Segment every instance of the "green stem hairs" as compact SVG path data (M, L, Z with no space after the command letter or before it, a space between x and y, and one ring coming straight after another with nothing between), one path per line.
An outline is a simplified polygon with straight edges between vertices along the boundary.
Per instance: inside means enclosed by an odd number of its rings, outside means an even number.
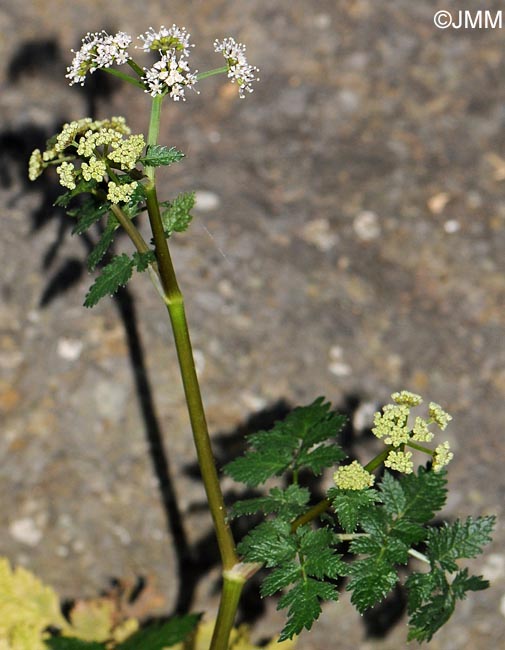
M131 133L123 117L102 120L82 119L67 124L47 144L45 151L34 150L29 162L29 178L33 180L54 166L65 192L56 200L75 221L73 232L81 235L100 220L105 220L100 241L87 259L90 271L98 268L119 228L125 230L135 251L115 256L100 271L84 300L88 308L127 283L134 271L146 271L167 309L173 333L197 456L218 543L222 568L222 592L210 650L227 650L243 586L250 577L261 570L265 573L261 588L262 598L278 594L278 608L287 610L286 623L279 636L280 642L295 638L319 617L322 602L337 600L342 580L360 614L382 601L400 581L399 570L415 557L424 568L401 579L408 594L409 640L426 641L450 618L456 603L469 592L486 588L488 582L460 567L457 560L476 557L489 540L495 518L487 516L438 526L428 525L446 501L446 466L453 456L446 441L431 444L437 430L444 431L451 418L438 404L430 402L425 416L410 414L423 404L420 396L405 390L392 394L392 402L375 415L373 432L386 446L364 466L356 460L349 462L337 439L345 421L323 397L294 410L273 428L247 436L247 451L224 467L225 474L254 489L275 477L274 486L262 496L236 502L227 512L211 446L184 307L168 244L172 234L188 229L195 194L183 193L169 200L159 200L155 169L176 163L184 157L178 150L158 143L163 102L183 100L206 77L224 73L237 87L241 98L251 91L259 71L246 60L245 47L230 37L214 43L214 51L224 56L225 66L199 74L191 70L188 61L192 46L186 30L175 25L139 35L139 49L156 55L157 63L143 69L130 55L131 36L122 32L112 35L102 32L86 35L67 72L70 84L83 84L88 75L100 70L113 75L151 95L151 109L147 136ZM54 649L105 648L159 650L184 641L199 619L195 615L143 628L120 642L85 642L74 637L63 624L45 635L45 644ZM331 470L335 479L324 500L314 501L304 478ZM232 535L230 520L260 513L264 518L237 544ZM148 216L153 240L146 242L136 224L144 211ZM414 455L429 462L415 468ZM129 66L128 74L111 66Z

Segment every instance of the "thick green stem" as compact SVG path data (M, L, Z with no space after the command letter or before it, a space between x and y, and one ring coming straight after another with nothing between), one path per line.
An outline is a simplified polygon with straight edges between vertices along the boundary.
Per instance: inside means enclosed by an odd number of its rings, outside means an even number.
M245 582L245 578L233 575L231 571L227 572L223 572L223 583L219 608L211 643L209 650L228 650L229 644L229 639L235 618L242 590Z
M225 507L211 446L192 349L185 313L183 297L178 285L162 225L155 185L149 181L146 186L147 207L152 230L159 272L173 331L186 400L200 468L215 529L224 569L230 569L237 563L237 558L234 541L227 521Z
M155 145L157 142L159 134L161 113L161 108L164 95L156 95L152 101L150 119L147 138L147 145ZM155 180L155 166L147 166L145 170L147 176L153 184Z
M155 168L146 166L147 183L145 184L147 209L152 231L159 275L163 291L163 298L167 307L172 327L190 421L200 469L215 530L223 568L223 587L220 606L210 650L227 650L229 637L235 617L242 588L247 576L243 575L239 569L244 566L238 560L234 539L227 521L224 502L209 435L185 312L183 296L179 287L168 247L161 217L155 182ZM147 145L156 145L159 134L161 109L163 96L153 98L147 141Z

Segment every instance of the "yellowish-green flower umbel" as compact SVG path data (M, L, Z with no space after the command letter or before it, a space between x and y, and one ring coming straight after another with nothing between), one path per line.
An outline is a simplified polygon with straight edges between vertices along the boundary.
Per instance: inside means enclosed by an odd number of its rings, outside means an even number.
M397 471L402 473L409 474L413 472L413 463L411 460L412 452L398 451L391 450L388 456L384 463L385 466L389 468Z
M86 191L97 188L105 192L108 200L115 204L128 202L139 183L130 175L121 173L133 171L146 146L143 134L132 135L123 117L112 117L111 119L99 120L85 118L64 124L60 132L49 143L44 153L37 149L32 153L29 163L29 178L34 181L48 166L57 165L56 170L61 185L70 190L75 190L80 182L95 183L91 188L87 187ZM142 174L138 169L134 178L141 178Z
M123 202L127 203L130 199L134 191L138 184L135 180L134 182L125 184L119 185L113 182L108 182L108 189L107 198L114 204L118 203Z
M443 410L441 406L436 403L432 402L429 405L429 414L432 421L436 423L442 431L446 429L448 423L452 420L452 416Z
M429 420L416 415L413 425L409 424L409 420L411 409L421 405L423 401L421 396L406 390L403 390L392 394L393 404L388 404L383 407L382 412L375 413L372 431L374 435L392 448L385 462L385 466L403 473L409 473L413 472L412 452L404 450L409 446L413 449L432 455L433 459L433 470L438 471L452 459L453 455L450 451L447 442L440 445L433 451L418 443L428 443L432 441L435 434L430 429L430 425L437 424L440 429L444 430L452 417L437 404L432 401L429 405Z
M333 478L336 486L341 489L356 490L361 490L370 487L374 484L375 477L364 468L359 462L355 460L349 465L339 467L334 474Z
M374 415L374 426L371 431L379 438L384 438L385 443L397 447L408 442L410 435L410 431L408 427L408 417L410 412L410 408L403 404L389 404L384 406L382 414L378 412Z
M450 450L450 446L448 441L445 442L437 446L434 452L433 459L433 471L438 472L450 462L453 458L453 454Z
M409 406L410 407L414 407L422 404L423 400L421 396L406 390L402 390L402 391L394 393L391 396L393 400L396 404Z

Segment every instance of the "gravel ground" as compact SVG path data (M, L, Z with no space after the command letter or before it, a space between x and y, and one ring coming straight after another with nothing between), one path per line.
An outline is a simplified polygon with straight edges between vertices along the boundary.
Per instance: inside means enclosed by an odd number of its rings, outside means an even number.
M92 311L80 306L91 279L82 266L87 247L69 234L68 222L51 209L55 188L51 182L27 185L24 168L29 153L64 122L93 112L99 118L123 113L135 131L145 131L148 97L137 91L98 82L87 94L64 84L65 67L84 32L105 29L139 33L164 23L186 25L197 45L193 57L200 71L219 64L211 53L213 39L230 33L247 44L249 57L262 71L255 92L242 102L222 79L209 79L185 104L166 106L161 141L185 151L187 160L160 176L167 198L182 190L198 190L197 217L189 235L174 238L173 254L185 295L210 427L222 460L256 418L266 423L288 407L324 395L352 416L363 459L373 451L367 438L358 434L369 425L370 413L394 391L406 387L444 405L455 418L447 433L456 454L450 472L450 496L444 515L449 518L495 513L500 518L493 544L472 568L492 580L492 588L470 597L430 645L435 650L496 649L503 643L505 607L503 424L505 420L505 185L505 68L503 29L436 29L432 15L441 8L456 12L453 1L413 3L409 0L276 0L155 1L147 3L45 0L11 3L0 1L1 96L0 178L5 217L0 242L2 263L0 318L0 459L0 553L31 569L67 598L97 595L112 577L155 575L168 612L189 594L178 586L177 569L185 560L183 539L200 560L205 577L194 585L193 609L215 610L217 569L209 519L205 513L172 343L162 306L144 277L135 278L120 300L104 300ZM344 593L341 603L327 606L313 633L300 638L302 650L395 650L406 647L405 614L395 622L359 619ZM175 525L165 472L159 439L163 438L179 510L185 519L185 535ZM267 603L254 628L260 638L282 625L273 603ZM488 1L475 9L499 10L502 3ZM224 479L225 492L230 498L237 488Z

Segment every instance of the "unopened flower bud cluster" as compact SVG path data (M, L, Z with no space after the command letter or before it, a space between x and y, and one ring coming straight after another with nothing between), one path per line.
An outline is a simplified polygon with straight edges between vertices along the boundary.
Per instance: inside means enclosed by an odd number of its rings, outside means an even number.
M128 53L128 48L132 41L132 37L122 31L110 36L106 31L87 34L83 39L81 47L77 52L73 51L74 58L66 73L70 83L84 85L87 74L91 74L100 69L106 69L114 64L121 65L127 63L139 74L144 72L140 79L146 92L154 96L168 94L174 101L185 100L185 89L193 89L198 80L197 71L191 70L188 59L191 49L194 45L190 43L190 35L185 28L173 24L169 29L162 25L157 32L152 28L137 37L143 43L136 49L159 54L159 59L149 68L139 68ZM221 41L215 40L214 51L222 53L226 61L226 69L229 79L238 85L239 95L242 99L246 92L253 92L252 82L256 81L258 69L248 63L245 53L245 45L238 43L230 36Z
M113 203L128 202L139 183L116 173L118 169L127 172L134 168L146 145L143 135L130 135L131 131L122 117L114 117L109 120L93 120L86 118L65 124L61 131L42 154L38 149L32 153L29 163L29 178L34 181L48 165L57 165L56 170L61 185L73 191L81 178L86 181L107 182L107 199ZM78 158L83 159L79 168L76 163Z
M375 480L374 476L370 473L357 461L353 461L351 464L339 467L335 473L333 478L336 485L339 489L358 490L365 489L372 486Z
M408 424L411 409L421 405L423 401L421 396L406 390L392 394L393 403L383 407L382 412L375 413L372 433L391 448L384 462L385 467L406 474L413 473L412 451L405 449L411 444L414 449L419 449L432 455L432 470L439 473L453 458L448 440L438 445L433 451L419 447L418 443L431 442L435 434L430 430L430 426L434 424L442 431L453 418L437 404L431 401L428 408L429 418L425 419L417 416L412 427ZM337 487L344 489L358 490L365 489L373 485L374 478L357 460L349 465L340 467L334 475L334 481Z

